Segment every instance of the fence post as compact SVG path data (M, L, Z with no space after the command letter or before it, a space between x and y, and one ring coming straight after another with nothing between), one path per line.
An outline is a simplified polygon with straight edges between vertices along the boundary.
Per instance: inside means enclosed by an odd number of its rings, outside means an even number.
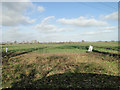
M6 54L8 49L9 48L6 48Z

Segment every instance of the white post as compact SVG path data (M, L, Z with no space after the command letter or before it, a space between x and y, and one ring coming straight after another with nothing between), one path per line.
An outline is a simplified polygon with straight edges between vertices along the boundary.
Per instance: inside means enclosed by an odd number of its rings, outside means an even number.
M91 51L92 53L93 48L94 47L90 45L88 51Z
M6 54L8 49L9 48L6 48Z

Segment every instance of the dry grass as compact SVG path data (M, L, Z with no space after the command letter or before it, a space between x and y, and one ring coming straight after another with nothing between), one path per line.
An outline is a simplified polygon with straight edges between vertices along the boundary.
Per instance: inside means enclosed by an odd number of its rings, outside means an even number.
M116 60L115 62L111 62L107 61L108 58L109 60L108 56L106 57L101 57L101 55L96 53L37 53L35 52L33 53L34 52L30 53L14 57L15 58L19 58L21 60L20 63L29 64L37 64L36 67L37 70L47 71L50 70L55 67L56 68L58 69L55 72L54 70L50 73L56 74L59 73L63 73L69 70L69 71L73 72L75 70L75 66L78 66L82 64L80 63L85 63L90 64L95 63L97 65L102 67L108 71L112 72L115 74L113 75L118 75L118 68ZM106 59L106 60L103 60L103 58ZM51 75L53 74L49 74Z
M62 80L63 79L65 79L70 76L71 77L75 78L76 79L72 81L75 82L79 79L77 75L77 77L71 76L72 73L76 75L76 74L81 76L83 78L81 75L82 73L86 75L84 78L88 78L87 74L92 73L92 74L103 75L105 74L106 75L118 76L118 70L117 61L113 60L115 61L109 62L111 61L107 60L111 58L107 56L102 56L101 54L93 53L40 53L32 52L30 53L21 55L13 57L10 58L8 63L4 67L3 71L4 75L8 74L6 75L8 76L4 76L4 86L2 87L10 86L8 87L12 87L11 83L18 84L19 81L23 87L23 81L25 84L25 85L29 85L28 82L28 80L31 84L31 82L36 81L40 79L43 79L54 76L55 75L62 74L63 76ZM91 83L92 80L89 78L87 81L86 79L78 83L87 82L90 84L90 85L84 87L90 87ZM96 85L95 87L99 87L102 85L101 82L97 78L99 86ZM66 72L68 76L64 76L64 75ZM100 76L99 78L101 81L101 79L103 80ZM103 78L106 78L106 76L103 76ZM97 77L93 77L94 80ZM63 87L65 86L63 85L59 85ZM45 82L49 82L47 81L45 80ZM39 82L37 85L39 86ZM51 80L49 83L52 82ZM110 77L112 78L111 80L114 78ZM24 81L25 79L27 81ZM59 79L58 82L60 82ZM72 83L73 85L75 84L73 83ZM11 80L9 79L12 78ZM115 84L117 83L116 81ZM81 88L81 83L80 86ZM90 81L88 81L89 79ZM87 85L86 83L85 85ZM47 87L46 85L45 87ZM32 78L32 81L31 80ZM109 82L109 79L108 80ZM36 87L36 84L35 85Z

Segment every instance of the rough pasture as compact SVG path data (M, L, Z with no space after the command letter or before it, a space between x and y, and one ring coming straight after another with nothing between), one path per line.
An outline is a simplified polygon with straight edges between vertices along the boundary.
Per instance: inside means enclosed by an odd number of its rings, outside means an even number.
M2 88L60 88L58 87L67 88L71 87L78 88L83 88L81 87L88 88L116 88L120 87L119 84L120 83L118 79L119 77L119 72L118 68L119 68L118 62L119 64L118 43L116 42L93 42L91 43L86 42L82 43L77 43L49 44L24 44L4 45L2 47L3 51L2 52ZM92 45L94 49L93 52L87 52L89 45ZM5 51L6 46L8 48L8 52L6 54Z

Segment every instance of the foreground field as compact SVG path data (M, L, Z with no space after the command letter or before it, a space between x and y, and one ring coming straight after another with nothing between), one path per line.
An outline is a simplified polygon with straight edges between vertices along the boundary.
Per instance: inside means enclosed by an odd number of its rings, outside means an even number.
M101 42L103 43L85 43L77 44L79 43L69 44L36 44L31 45L27 44L9 45L3 45L3 58L2 79L3 79L2 86L4 88L33 88L56 88L60 87L64 88L75 87L82 88L80 87L89 88L96 88L94 87L101 88L106 88L104 87L113 88L118 88L119 86L120 81L118 80L119 76L119 72L118 68L119 68L118 62L119 58L118 51L118 46L116 42L111 42L105 43ZM93 45L95 47L94 48L93 52L88 53L87 50L89 45ZM7 54L5 52L5 47L8 47L8 51L9 50Z

